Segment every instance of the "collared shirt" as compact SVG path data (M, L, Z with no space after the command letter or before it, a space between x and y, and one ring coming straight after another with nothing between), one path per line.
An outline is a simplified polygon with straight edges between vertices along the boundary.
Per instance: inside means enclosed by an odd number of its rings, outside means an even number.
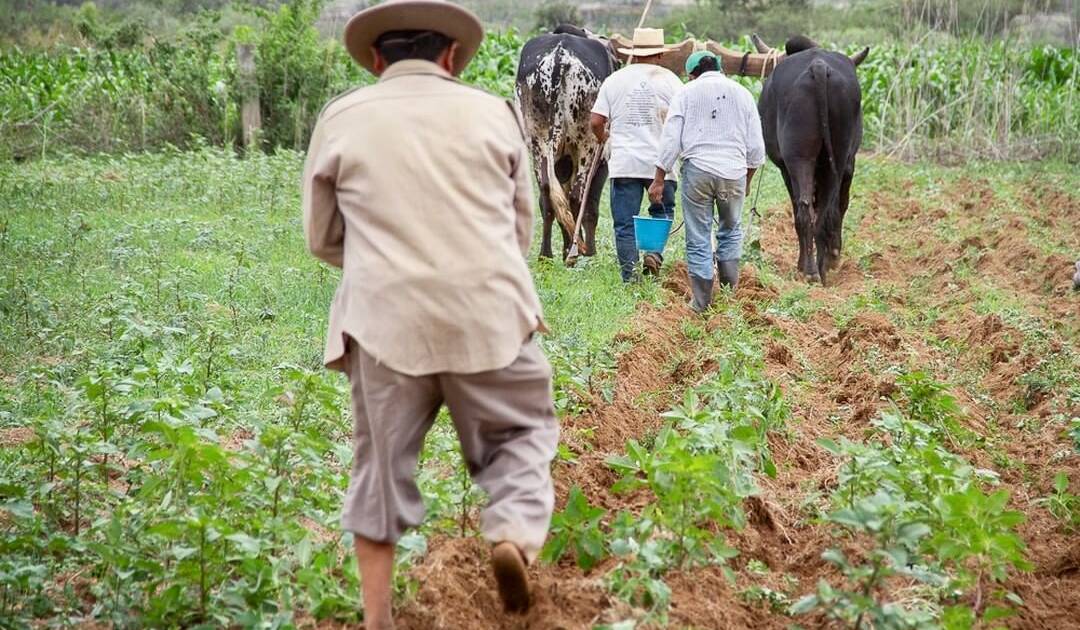
M629 65L615 72L603 81L591 112L608 118L610 122L610 156L608 168L610 178L639 178L652 179L655 173L654 164L658 155L660 138L671 99L682 87L682 82L673 72L661 66L641 63ZM668 179L676 179L673 173Z
M528 158L519 115L506 101L458 82L435 64L415 59L392 64L375 85L348 92L327 104L314 129L303 178L304 229L308 247L315 256L344 271L330 311L324 362L332 369L344 369L345 335L352 337L369 355L394 370L408 375L479 372L503 368L514 361L528 337L543 326L540 303L525 259L533 231L533 199Z
M760 167L764 163L765 152L760 119L753 97L748 90L716 70L704 74L687 84L675 95L670 107L661 142L660 153L656 166L670 173L679 157L692 162L696 167L725 179L734 180L745 176L747 169Z

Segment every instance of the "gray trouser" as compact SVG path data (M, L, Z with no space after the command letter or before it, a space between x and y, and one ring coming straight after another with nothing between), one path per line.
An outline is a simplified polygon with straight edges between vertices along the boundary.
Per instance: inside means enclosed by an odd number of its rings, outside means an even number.
M686 230L686 256L689 273L705 280L712 280L714 260L721 261L741 259L742 247L741 215L744 202L745 176L735 180L725 179L697 167L687 160L683 164L682 177L683 213ZM711 238L714 215L718 226L715 234L716 248L712 248Z
M354 461L342 517L342 528L376 542L396 542L407 529L421 524L425 511L415 480L416 463L425 438L444 402L450 411L470 474L491 499L481 515L482 532L490 542L513 541L532 562L544 543L555 501L549 466L556 452L559 431L553 405L551 368L535 340L525 343L518 358L506 368L474 374L444 373L410 377L381 365L350 338L348 345L348 368L354 410Z

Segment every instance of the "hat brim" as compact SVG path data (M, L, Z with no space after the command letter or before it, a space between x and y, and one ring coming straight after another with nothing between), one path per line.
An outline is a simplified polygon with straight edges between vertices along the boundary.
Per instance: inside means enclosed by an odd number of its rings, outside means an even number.
M436 31L459 43L454 59L452 72L455 76L460 74L476 54L484 37L484 29L479 19L468 9L445 1L425 0L411 0L399 2L389 2L373 6L354 15L345 26L344 41L347 50L359 65L375 74L373 47L377 38L388 31L409 30Z
M644 57L667 53L672 51L674 49L664 46L666 47L634 48L621 48L617 49L619 53L629 56Z

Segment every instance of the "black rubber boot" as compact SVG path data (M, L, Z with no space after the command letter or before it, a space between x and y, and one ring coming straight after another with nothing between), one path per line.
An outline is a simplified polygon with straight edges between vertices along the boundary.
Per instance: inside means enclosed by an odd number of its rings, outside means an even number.
M718 280L721 285L730 287L733 289L737 286L739 278L739 259L731 260L716 260L716 265L718 273Z
M714 283L714 279L703 279L689 273L690 284L692 290L693 298L690 305L693 310L699 313L705 312L711 304Z

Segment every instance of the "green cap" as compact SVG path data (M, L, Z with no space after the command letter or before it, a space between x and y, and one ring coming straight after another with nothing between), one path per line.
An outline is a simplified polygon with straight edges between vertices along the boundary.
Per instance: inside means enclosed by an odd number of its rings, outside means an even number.
M701 61L706 58L711 58L717 61L717 68L721 67L720 66L719 60L715 54L706 50L693 52L688 58L685 65L685 69L687 76L691 75Z

